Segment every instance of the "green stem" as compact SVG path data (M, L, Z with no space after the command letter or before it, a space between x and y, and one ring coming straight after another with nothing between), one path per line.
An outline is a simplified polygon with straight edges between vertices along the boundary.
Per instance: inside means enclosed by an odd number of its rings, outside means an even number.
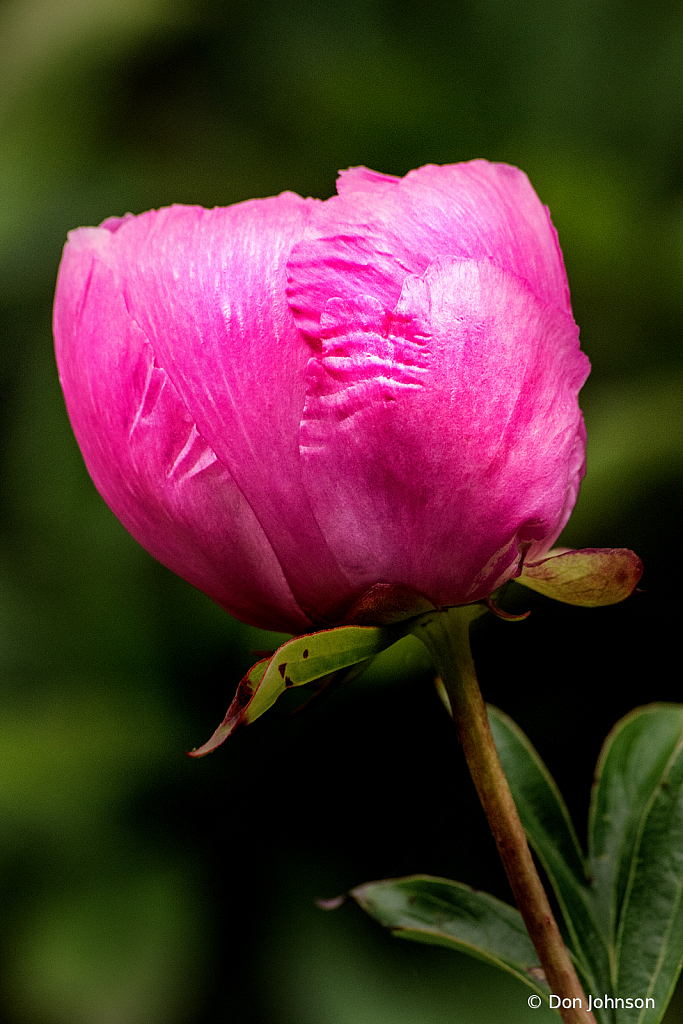
M465 605L427 614L416 620L413 632L426 646L444 686L473 781L493 834L515 898L552 992L562 998L571 1000L572 1007L560 1011L564 1024L595 1024L595 1019L587 1008L588 1002L562 938L537 871L493 740L470 649L469 628L472 621L486 610L482 605Z

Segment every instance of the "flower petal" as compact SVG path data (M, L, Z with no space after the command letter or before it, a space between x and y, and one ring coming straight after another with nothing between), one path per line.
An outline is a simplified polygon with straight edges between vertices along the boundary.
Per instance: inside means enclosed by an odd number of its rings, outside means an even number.
M134 220L109 220L104 228L73 231L64 253L56 296L54 326L58 366L72 424L91 476L101 494L130 533L157 559L207 594L239 619L264 628L303 632L312 625L295 601L268 540L231 475L197 427L196 421L156 358L151 344L125 306L117 231Z
M408 276L395 311L387 310L374 294L329 299L321 321L321 351L310 358L306 404L301 429L303 480L317 519L340 565L355 584L367 588L377 581L410 586L441 606L479 600L516 573L521 550L533 545L544 551L559 529L569 497L583 472L582 450L583 426L576 395L588 372L588 362L578 346L578 330L570 315L538 300L525 282L487 259L471 260L436 258L422 277Z
M288 262L288 297L299 327L315 342L320 343L320 318L328 299L337 296L350 300L358 294L373 295L386 309L394 309L407 274L422 274L435 256L446 255L479 259L488 257L525 280L539 299L570 313L570 300L561 252L548 211L540 202L524 173L514 167L477 160L467 163L443 166L428 165L397 179L360 167L342 173L338 187L340 194L313 209L306 239L296 245Z
M280 196L212 210L178 206L138 217L119 228L118 266L125 267L122 285L129 312L151 343L157 363L168 375L201 433L250 505L272 547L299 606L315 621L335 621L357 595L335 562L309 506L299 471L298 432L305 395L305 368L310 352L296 327L285 297L285 262L293 244L301 238L314 202L286 192Z

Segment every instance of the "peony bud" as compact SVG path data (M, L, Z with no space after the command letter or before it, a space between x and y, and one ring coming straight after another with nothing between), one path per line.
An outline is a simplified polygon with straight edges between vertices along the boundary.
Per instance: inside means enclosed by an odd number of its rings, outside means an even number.
M381 622L388 607L414 611L478 601L547 553L571 514L584 471L585 432L576 397L590 370L572 317L562 257L550 218L522 172L512 167L475 161L442 167L426 166L399 179L358 167L341 174L337 196L323 202L288 194L212 210L176 206L73 231L65 248L57 287L54 318L57 360L71 422L94 483L121 522L147 550L238 618L260 627L300 633L354 618L354 608Z

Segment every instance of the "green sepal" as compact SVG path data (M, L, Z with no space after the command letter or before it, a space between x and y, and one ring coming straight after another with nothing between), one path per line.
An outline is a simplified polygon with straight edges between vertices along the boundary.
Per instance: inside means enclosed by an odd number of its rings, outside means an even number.
M203 756L222 744L237 727L253 722L272 706L285 690L321 681L320 689L342 673L344 679L360 673L369 661L406 634L407 628L402 622L392 626L375 627L357 626L343 626L297 637L285 643L270 656L256 663L239 683L236 694L222 722L208 741L200 747L188 753L194 757Z
M592 549L570 550L555 549L545 558L536 562L524 563L521 574L515 581L544 595L564 603L587 607L597 607L618 603L632 594L643 574L643 564L635 553L627 549Z
M456 882L427 875L415 875L407 877L371 882L351 890L350 894L365 911L398 937L449 948L466 953L511 973L547 1000L549 991L535 951L518 910L490 895Z

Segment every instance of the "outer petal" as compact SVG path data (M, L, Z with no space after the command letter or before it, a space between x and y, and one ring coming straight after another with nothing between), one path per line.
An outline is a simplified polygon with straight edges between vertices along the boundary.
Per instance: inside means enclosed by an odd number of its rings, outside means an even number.
M398 180L360 167L342 173L338 186L340 194L315 209L306 239L294 248L289 263L289 300L300 327L318 343L320 339L320 318L329 297L352 298L359 294L372 295L387 309L394 309L407 274L422 274L435 256L446 255L473 258L489 258L528 282L533 292L543 301L570 313L569 291L557 237L548 212L540 202L524 173L514 167L479 160L444 166L427 165Z
M395 311L385 309L374 294L330 299L321 320L321 349L309 363L309 387L301 433L304 481L321 528L344 570L360 588L381 581L410 586L442 606L477 600L518 572L519 552L533 543L545 549L566 515L569 496L574 493L584 434L576 396L588 372L588 361L578 348L578 331L570 315L537 299L525 281L485 259L466 260L436 258L422 277L408 276Z
M80 229L70 235L60 270L55 304L54 325L57 360L70 418L91 476L105 500L132 535L160 561L209 595L238 618L262 627L298 632L311 628L311 622L296 603L270 544L233 477L197 428L196 420L157 361L148 339L129 313L123 295L125 260L121 260L120 234L136 223L133 217L122 224L114 219L99 229Z
M313 621L334 621L356 596L331 554L309 506L301 481L298 445L299 425L305 397L305 371L309 350L296 327L285 297L285 262L293 244L301 238L314 202L288 193L277 197L211 210L176 206L127 221L116 234L116 267L125 268L121 286L130 315L151 343L157 365L168 375L201 434L231 476L254 513L277 558L297 602Z

